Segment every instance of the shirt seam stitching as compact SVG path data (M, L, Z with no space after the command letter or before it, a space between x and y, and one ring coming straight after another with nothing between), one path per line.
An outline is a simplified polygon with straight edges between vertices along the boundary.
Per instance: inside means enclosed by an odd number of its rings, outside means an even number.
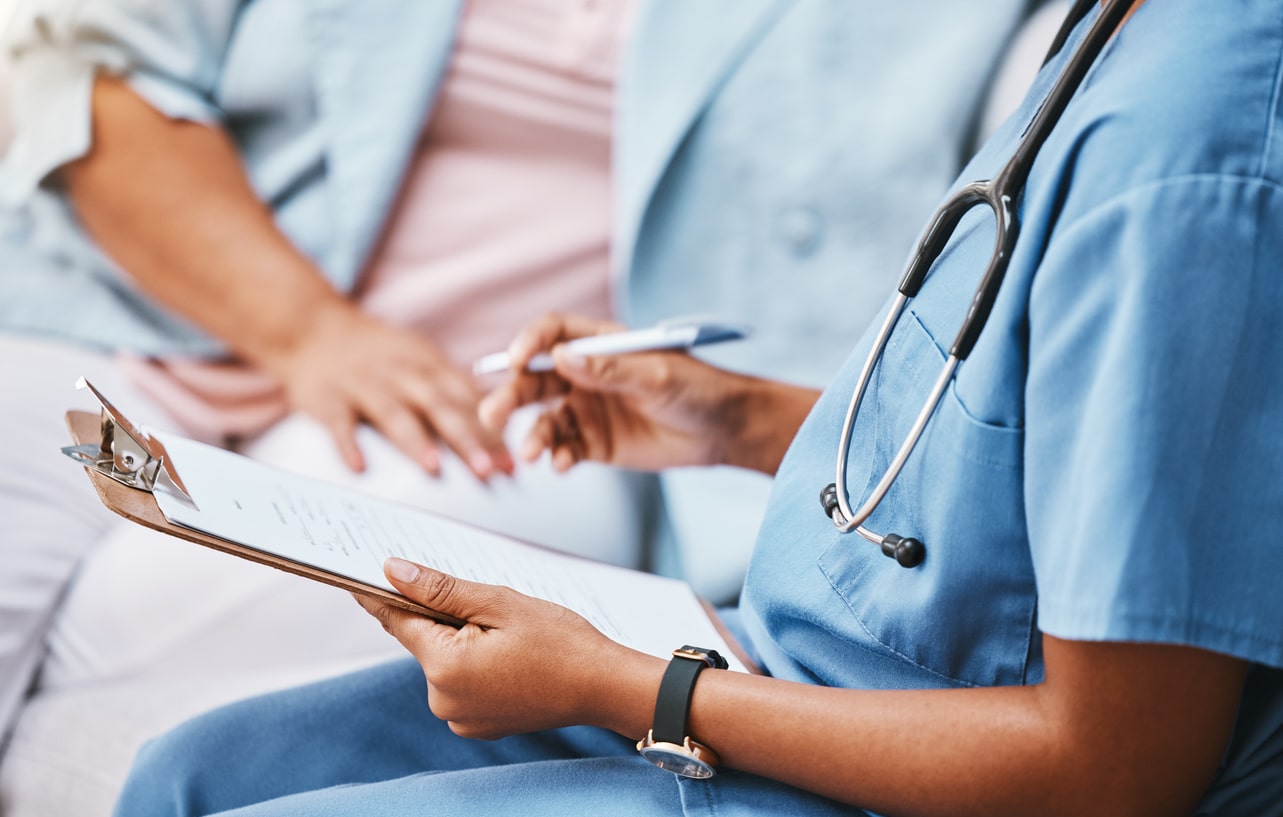
M1280 93L1283 93L1283 44L1281 44L1276 62L1276 67L1269 111L1266 122L1263 147L1257 172L1258 176L1263 179L1265 176L1273 146L1280 98ZM1283 26L1283 18L1279 22Z

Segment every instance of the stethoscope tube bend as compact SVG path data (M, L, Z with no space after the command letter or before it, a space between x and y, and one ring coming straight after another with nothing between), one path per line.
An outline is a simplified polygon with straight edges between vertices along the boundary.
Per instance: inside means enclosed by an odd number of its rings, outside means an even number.
M1051 91L1011 158L992 181L975 182L962 187L937 210L907 269L863 367L845 415L836 461L835 482L825 487L820 494L821 505L840 533L857 533L905 568L917 567L926 557L925 547L920 540L891 533L879 534L864 525L890 491L955 377L958 367L974 348L994 306L1019 235L1018 202L1037 154L1087 73L1131 6L1134 0L1110 0ZM996 222L995 244L988 264L936 381L896 455L858 510L852 509L847 490L847 461L855 424L873 374L891 336L909 302L917 294L963 218L973 207L988 206ZM1093 4L1080 1L1056 41L1061 42Z

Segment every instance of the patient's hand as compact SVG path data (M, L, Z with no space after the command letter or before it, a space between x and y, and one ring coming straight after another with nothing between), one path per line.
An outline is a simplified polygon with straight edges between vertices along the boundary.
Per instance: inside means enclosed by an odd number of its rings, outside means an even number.
M460 630L360 595L356 600L418 659L426 675L430 710L461 736L486 739L563 726L583 724L602 726L635 737L644 734L665 662L614 643L574 612L553 603L526 596L508 588L469 582L398 559L389 559L384 571L399 593L430 608L470 622Z
M679 466L729 464L773 473L798 426L818 395L815 391L728 372L711 366L683 352L670 351L589 357L574 357L561 344L575 338L621 330L619 325L572 316L549 315L524 330L508 348L514 377L482 400L479 414L486 425L497 432L516 408L533 402L548 402L548 407L524 442L519 455L528 462L549 450L555 468L563 472L579 462L591 460L647 471ZM523 368L536 353L551 351L557 369L548 373L527 373Z
M355 440L356 426L362 422L370 424L428 472L440 472L440 444L453 450L481 480L499 471L512 472L512 460L499 435L484 427L476 417L481 393L470 375L457 369L429 340L415 333L383 323L352 308L344 308L311 322L306 336L270 365L283 382L290 407L315 417L327 427L348 466L361 471L365 462Z
M327 426L349 467L361 471L364 462L353 437L358 422L368 422L431 473L439 470L439 444L452 448L483 480L498 470L511 470L511 460L500 440L475 418L479 393L470 376L455 369L428 340L363 315L288 238L250 183L234 140L219 127L166 116L140 97L125 80L100 74L92 86L94 150L59 171L83 226L139 287L157 301L221 341L237 356L281 380L291 407L318 418Z

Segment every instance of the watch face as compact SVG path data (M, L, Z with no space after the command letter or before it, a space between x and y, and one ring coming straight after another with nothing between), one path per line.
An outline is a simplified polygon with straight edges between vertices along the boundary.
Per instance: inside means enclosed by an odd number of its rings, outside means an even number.
M712 766L696 757L683 746L670 743L655 743L640 749L640 754L652 763L660 768L683 777L705 779L712 777L716 772Z

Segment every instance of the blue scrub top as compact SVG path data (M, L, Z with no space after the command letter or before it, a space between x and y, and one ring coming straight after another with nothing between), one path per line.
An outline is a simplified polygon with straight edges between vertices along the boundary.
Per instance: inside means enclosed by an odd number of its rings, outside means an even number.
M1041 633L1066 639L1178 643L1238 656L1252 663L1236 730L1204 808L1218 813L1277 814L1283 793L1283 379L1283 155L1278 93L1283 36L1283 2L1242 0L1228 13L1194 0L1148 0L1106 49L1038 157L1021 206L1023 231L989 323L899 479L869 522L871 529L920 538L928 549L924 564L907 571L857 535L838 535L818 503L819 490L831 481L843 414L871 339L866 338L807 420L781 467L743 595L742 619L755 652L774 676L862 689L1034 684L1042 678ZM854 432L847 487L856 505L883 472L924 402L992 250L995 226L987 210L968 215L891 338ZM1008 157L1097 12L1092 12L1038 79L1026 102L964 171L962 181L993 177Z

